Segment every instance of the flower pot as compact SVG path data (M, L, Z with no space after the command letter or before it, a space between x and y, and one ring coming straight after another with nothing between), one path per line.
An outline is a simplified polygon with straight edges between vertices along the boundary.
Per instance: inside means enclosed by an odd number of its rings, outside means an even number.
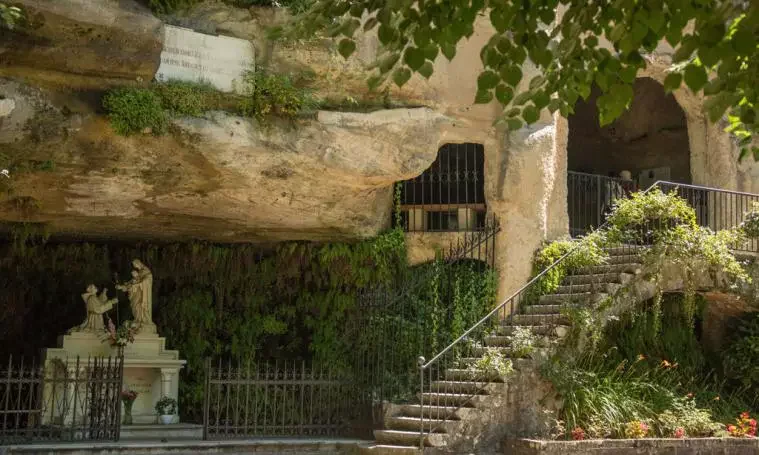
M160 415L159 418L161 423L165 425L168 425L172 423L174 418L174 415Z
M133 401L129 401L125 400L124 402L123 400L124 406L124 411L123 422L121 422L125 425L131 425L133 422L132 415L132 411Z

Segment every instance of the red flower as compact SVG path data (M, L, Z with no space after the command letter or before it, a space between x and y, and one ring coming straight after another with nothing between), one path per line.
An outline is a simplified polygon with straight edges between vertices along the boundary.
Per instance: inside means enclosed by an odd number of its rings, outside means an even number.
M684 428L680 427L679 427L675 430L674 435L674 437L677 438L684 438L685 436L685 432Z
M735 432L736 428L734 425L728 425L727 427L727 431L732 434L733 433Z
M743 419L749 419L750 417L750 416L749 412L744 412L740 414L740 418Z
M584 431L581 427L577 427L572 430L571 435L573 440L579 441L584 440L586 436Z

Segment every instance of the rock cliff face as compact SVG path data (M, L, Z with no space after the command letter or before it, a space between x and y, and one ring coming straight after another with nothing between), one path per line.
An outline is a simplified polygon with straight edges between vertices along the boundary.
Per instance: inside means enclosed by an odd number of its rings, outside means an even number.
M144 238L199 238L218 241L242 241L357 238L372 235L388 225L391 208L393 182L419 174L435 159L445 117L429 109L401 109L364 114L320 112L316 119L262 127L247 119L216 111L203 117L176 119L171 136L117 137L104 117L83 110L73 113L69 103L55 103L55 95L12 81L0 80L0 93L5 97L7 113L0 118L0 141L6 166L12 164L12 174L0 214L1 220L45 222L57 233Z
M114 134L99 104L105 89L121 85L144 85L151 81L159 64L163 22L132 0L93 2L86 0L22 0L29 23L15 31L3 31L0 49L0 168L11 168L12 179L1 182L5 190L0 200L2 221L46 223L53 233L130 238L203 239L217 241L275 241L291 239L327 240L366 237L388 226L393 182L419 175L435 159L445 125L450 123L443 114L424 108L381 111L367 114L319 112L316 118L261 126L250 120L215 111L198 118L175 119L170 135L123 137ZM253 40L262 52L268 47L262 38L264 25L281 21L272 10L261 9L264 24L248 11L210 2L222 10L215 12L205 5L195 12L205 19L190 25L202 31L219 21L236 30L217 30ZM351 89L325 77L317 77L345 96ZM359 69L352 76L364 86L364 76ZM320 55L329 55L331 48L317 45ZM335 54L319 61L337 62Z

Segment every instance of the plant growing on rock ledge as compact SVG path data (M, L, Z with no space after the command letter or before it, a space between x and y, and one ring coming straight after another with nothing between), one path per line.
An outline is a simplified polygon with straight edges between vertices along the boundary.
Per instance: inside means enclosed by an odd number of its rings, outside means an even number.
M111 125L118 134L127 135L143 132L150 132L154 134L161 134L166 130L168 119L160 98L153 90L147 89L120 88L106 94L103 100L103 106L109 114Z
M268 115L274 115L290 119L294 119L301 111L313 108L317 105L309 90L296 87L289 76L274 73L264 70L258 69L246 73L244 80L246 84L246 97L240 102L240 108L243 115L254 117L257 121L264 123Z

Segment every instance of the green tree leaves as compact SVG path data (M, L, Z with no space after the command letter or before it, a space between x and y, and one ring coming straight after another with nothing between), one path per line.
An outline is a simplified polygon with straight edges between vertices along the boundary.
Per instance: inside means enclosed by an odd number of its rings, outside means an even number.
M480 56L484 67L477 81L476 103L488 103L495 99L505 107L500 122L517 128L538 120L543 109L568 115L579 98L588 96L595 83L604 94L598 100L602 122L609 122L621 115L630 103L633 83L646 62L643 56L650 53L664 40L674 47L673 66L664 82L666 90L688 90L704 94L710 118L718 120L727 112L731 131L743 145L748 145L759 128L759 46L759 2L730 2L671 0L592 2L581 0L500 0L487 3L483 0L436 2L420 0L392 0L384 3L371 0L315 0L314 8L300 16L290 35L312 35L320 31L342 37L338 49L344 57L355 52L353 37L359 29L375 33L384 50L372 82L390 81L401 87L416 73L425 78L431 78L439 53L449 60L455 59L458 44L473 34L476 17L488 18L496 33L483 47ZM541 75L523 85L528 59ZM565 9L559 23L554 23L559 2ZM612 49L605 48L603 36L611 42ZM514 113L513 106L524 106Z

